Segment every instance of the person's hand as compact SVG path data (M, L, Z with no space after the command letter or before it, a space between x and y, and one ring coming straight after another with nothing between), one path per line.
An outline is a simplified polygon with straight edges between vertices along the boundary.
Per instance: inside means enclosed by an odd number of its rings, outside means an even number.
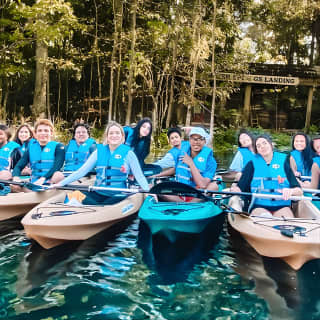
M186 164L190 167L193 163L193 159L186 153L183 153L185 154L181 157L181 161Z
M44 177L42 177L40 178L33 183L36 185L43 185L44 181L45 183L46 178Z
M233 192L241 192L241 189L238 187L239 186L233 183L231 186L230 191Z
M311 181L302 181L300 184L302 188L310 188L311 184Z
M292 195L292 192L293 190L289 188L285 188L281 189L281 190L283 197L284 200L288 200Z
M21 175L30 176L32 172L31 173L31 168L30 167L26 167L21 171Z
M16 176L14 176L12 180L15 182L22 182L22 179L20 177Z

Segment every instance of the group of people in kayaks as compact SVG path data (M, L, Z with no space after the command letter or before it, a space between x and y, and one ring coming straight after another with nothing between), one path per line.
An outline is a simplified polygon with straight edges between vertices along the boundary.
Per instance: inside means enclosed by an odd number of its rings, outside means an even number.
M142 118L135 127L123 126L112 120L106 127L102 143L98 143L90 137L89 125L78 123L73 127L73 137L66 146L54 140L54 126L49 119L39 119L33 129L27 124L23 124L17 129L12 141L10 130L6 125L0 125L0 180L21 181L21 176L25 175L30 176L30 181L36 185L51 185L51 188L64 186L94 172L96 174L95 185L101 187L126 188L129 175L133 177L143 190L149 191L150 186L144 174L147 170L153 172L152 177L174 176L177 181L196 188L218 191L218 184L213 180L216 173L217 163L210 145L210 136L203 127L184 128L189 140L183 140L181 128L170 128L167 132L168 140L172 148L159 160L152 164L146 164L145 160L150 151L152 128L152 121L148 118ZM257 193L282 194L282 200L265 199L253 197L248 210L255 215L293 216L290 206L290 196L303 194L302 187L317 188L319 183L320 165L320 137L313 139L310 143L308 136L303 133L297 133L292 139L292 150L289 155L275 151L269 135L262 134L254 138L250 132L241 130L238 137L238 149L229 168L229 174L235 181L231 187L231 191ZM83 204L109 204L116 200L102 191L86 192ZM164 198L169 201L195 201L199 200L192 197L169 195ZM12 185L12 192L21 192L21 187Z

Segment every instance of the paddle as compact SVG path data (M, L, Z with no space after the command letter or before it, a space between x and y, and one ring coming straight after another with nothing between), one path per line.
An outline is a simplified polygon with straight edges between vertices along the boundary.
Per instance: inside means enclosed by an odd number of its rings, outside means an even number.
M0 183L7 185L13 184L12 185L24 186L29 182L23 181L18 181L8 180L4 180L0 179Z
M305 192L311 193L315 193L320 194L320 189L315 189L303 188L301 189Z

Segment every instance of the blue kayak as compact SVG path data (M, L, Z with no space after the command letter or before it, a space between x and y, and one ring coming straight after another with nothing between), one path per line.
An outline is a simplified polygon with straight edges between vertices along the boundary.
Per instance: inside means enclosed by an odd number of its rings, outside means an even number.
M218 223L222 225L224 220L224 214L218 203L223 200L209 201L203 200L203 202L158 202L155 197L148 195L139 211L139 216L149 227L152 234L160 233L167 237L169 241L174 242L184 234L196 234L202 232L209 223L216 219Z

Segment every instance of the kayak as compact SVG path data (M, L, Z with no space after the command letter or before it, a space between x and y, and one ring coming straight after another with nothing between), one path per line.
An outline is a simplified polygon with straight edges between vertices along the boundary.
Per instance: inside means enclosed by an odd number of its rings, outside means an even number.
M43 191L20 192L16 193L11 192L5 195L0 195L0 221L5 220L24 215L37 205L42 202L48 199L61 192L62 191L56 190L47 190ZM93 182L93 178L86 177L88 178L83 178L78 182L74 184L88 183L89 184Z
M64 203L68 193L65 190L61 193L40 204L25 215L21 222L24 227L27 237L36 241L43 247L47 249L54 247L68 241L81 240L85 240L123 220L137 212L142 204L144 196L140 193L136 193L125 198L121 197L117 203L106 205L73 205Z
M197 234L202 232L209 223L215 220L217 224L222 225L224 221L224 215L223 211L219 206L221 199L213 200L215 199L205 200L201 202L175 202L159 201L153 196L149 195L146 198L140 210L138 215L149 227L153 235L158 233L162 234L172 243L173 243L186 234Z
M293 209L296 218L284 218L272 217L250 216L243 214L234 212L228 213L228 223L243 236L247 241L260 255L275 258L281 258L295 270L300 269L307 261L320 258L320 212L311 201L304 200L296 203ZM238 212L242 212L242 202L238 196L230 198L229 206Z

